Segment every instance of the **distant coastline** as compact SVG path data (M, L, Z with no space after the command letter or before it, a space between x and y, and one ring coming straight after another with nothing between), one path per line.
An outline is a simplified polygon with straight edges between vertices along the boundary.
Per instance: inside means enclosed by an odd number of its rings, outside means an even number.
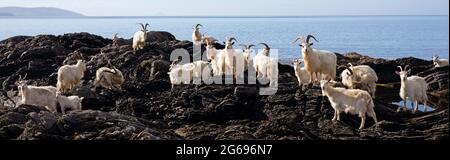
M58 8L48 7L24 8L26 7L0 7L0 17L14 18L27 17L82 17L85 15L71 11Z

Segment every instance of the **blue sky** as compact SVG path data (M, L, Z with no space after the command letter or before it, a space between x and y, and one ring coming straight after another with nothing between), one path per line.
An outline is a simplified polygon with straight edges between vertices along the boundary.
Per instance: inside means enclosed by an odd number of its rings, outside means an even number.
M449 11L449 0L246 0L179 0L0 0L0 7L10 6L31 7L56 7L74 11L91 16L163 16L237 16L241 15L254 16L296 16L319 15L448 15Z

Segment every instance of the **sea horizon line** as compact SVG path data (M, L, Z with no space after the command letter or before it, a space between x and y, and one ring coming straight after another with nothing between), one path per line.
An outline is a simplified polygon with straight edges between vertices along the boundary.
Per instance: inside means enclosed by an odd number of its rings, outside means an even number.
M296 15L288 16L290 15L284 16L273 16L269 15L255 16L241 15L243 16L90 16L87 15L83 16L0 16L0 18L54 18L87 18L317 18L338 17L410 17L425 16L423 17L430 16L446 16L448 17L450 15Z

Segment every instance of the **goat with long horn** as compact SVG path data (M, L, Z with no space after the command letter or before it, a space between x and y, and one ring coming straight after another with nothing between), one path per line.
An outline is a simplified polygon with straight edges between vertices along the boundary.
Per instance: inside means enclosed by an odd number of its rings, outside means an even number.
M201 24L197 24L193 26L192 40L195 45L201 44L202 40L202 35L199 30L199 26L204 27Z
M142 23L137 23L141 26L141 30L137 31L134 35L133 40L133 44L132 46L134 51L140 50L144 48L148 32L148 31L147 27L151 26L147 23L145 25Z
M322 50L317 50L312 48L313 43L310 42L311 38L318 42L318 40L312 35L308 35L307 37L301 36L291 43L295 43L299 40L302 42L298 45L301 47L301 52L304 62L305 68L309 74L310 79L309 83L313 83L313 79L315 78L314 82L319 82L317 81L322 80L322 75L324 80L334 80L335 76L336 76L337 58L336 54L333 52Z

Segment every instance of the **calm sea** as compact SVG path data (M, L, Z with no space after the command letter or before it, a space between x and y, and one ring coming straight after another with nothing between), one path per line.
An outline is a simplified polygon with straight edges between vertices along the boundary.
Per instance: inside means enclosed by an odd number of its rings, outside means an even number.
M78 18L0 18L0 40L13 36L22 35L54 34L58 35L71 32L87 32L111 38L114 33L119 33L120 37L130 38L139 27L135 23L144 22L150 23L152 30L168 31L175 35L178 40L190 40L193 24L200 23L205 27L200 30L221 40L226 36L235 36L240 43L253 43L266 42L274 49L279 49L279 58L284 59L300 57L298 45L290 44L298 35L313 34L320 42L313 45L317 48L341 53L356 52L374 57L393 59L401 57L412 56L429 60L434 53L448 59L449 47L449 16L326 16L314 17L273 17L269 18L253 17L232 18L228 17L100 17Z

